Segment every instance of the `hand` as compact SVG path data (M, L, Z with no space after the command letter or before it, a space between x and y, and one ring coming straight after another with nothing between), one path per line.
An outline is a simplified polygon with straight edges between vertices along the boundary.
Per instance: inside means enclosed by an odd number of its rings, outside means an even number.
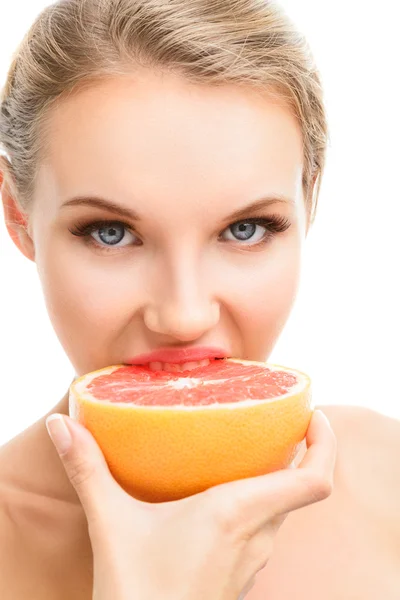
M256 573L265 567L273 551L274 538L289 512L327 498L332 493L334 468L336 453L336 438L324 414L315 410L306 437L307 451L298 467L286 469L265 475L222 484L182 500L153 504L136 500L122 489L112 476L100 448L88 430L67 416L63 415L72 440L70 447L61 447L59 453L70 481L78 495L86 515L93 554L94 579L93 584L93 600L203 600L207 598L215 600L236 600L244 597L254 584Z

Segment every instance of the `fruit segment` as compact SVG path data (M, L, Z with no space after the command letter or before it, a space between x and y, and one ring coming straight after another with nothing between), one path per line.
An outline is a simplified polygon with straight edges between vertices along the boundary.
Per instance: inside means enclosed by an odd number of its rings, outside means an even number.
M86 390L97 400L148 406L204 406L208 404L221 404L254 399L263 401L285 395L296 387L298 380L296 374L279 370L251 365L238 366L225 360L211 362L207 367L202 366L184 373L170 373L165 371L151 372L146 367L136 366L120 367L113 372L98 376L87 385ZM148 383L145 387L139 383Z

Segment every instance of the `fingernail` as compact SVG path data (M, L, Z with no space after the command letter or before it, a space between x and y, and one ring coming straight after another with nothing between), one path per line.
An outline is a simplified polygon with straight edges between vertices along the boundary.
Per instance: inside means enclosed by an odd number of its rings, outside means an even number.
M49 435L55 446L59 454L62 455L66 453L71 446L72 442L72 438L64 419L61 414L51 414L46 420L46 425Z

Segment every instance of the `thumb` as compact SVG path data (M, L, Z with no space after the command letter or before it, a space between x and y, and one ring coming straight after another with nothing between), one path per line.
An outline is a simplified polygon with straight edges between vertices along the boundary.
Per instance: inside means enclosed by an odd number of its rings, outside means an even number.
M46 420L46 426L50 437L59 455L69 479L77 493L88 519L93 518L97 519L99 515L99 510L107 505L107 499L121 488L111 474L103 454L92 434L83 426L66 415L52 414Z

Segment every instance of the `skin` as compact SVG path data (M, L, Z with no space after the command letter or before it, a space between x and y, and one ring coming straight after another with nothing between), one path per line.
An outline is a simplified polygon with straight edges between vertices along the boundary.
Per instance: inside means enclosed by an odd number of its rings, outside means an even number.
M174 76L164 77L147 72L138 76L114 77L68 97L51 113L45 158L41 161L32 203L27 214L21 214L17 200L4 181L2 196L6 225L15 244L28 259L35 261L51 323L77 375L127 361L130 357L163 346L209 345L224 347L229 355L252 360L267 360L293 308L300 280L303 246L309 228L302 187L303 155L301 130L287 106L252 91L229 86L217 88L193 86ZM116 246L104 250L90 246L68 231L81 221L122 220L119 214L90 206L61 206L77 195L99 196L139 213L141 222L123 220L136 231L125 230L125 237ZM230 229L232 213L272 193L283 195L294 202L277 202L260 211L249 211L241 218L278 216L290 220L290 228L269 238L268 243L255 245L267 231L262 225L248 235L249 240L241 240L236 229ZM49 446L42 420L39 425L34 452L43 447L44 472L34 476L24 468L23 481L44 493L77 502L76 494L60 470L61 464L48 458ZM67 396L52 410L68 414Z
M62 102L52 114L46 157L40 166L33 201L25 221L8 186L3 182L2 197L7 228L20 251L36 264L51 322L77 375L129 360L131 356L163 346L200 345L223 346L231 356L267 361L293 308L300 280L303 249L309 227L302 187L303 157L301 131L287 106L239 87L196 87L170 75L165 78L147 73L137 77L114 78L73 95ZM31 519L26 524L27 540L37 535L33 521L40 514L51 515L59 535L70 541L78 565L86 564L91 550L86 536L77 547L71 537L85 531L85 518L77 496L44 428L45 416L0 451L0 480L7 489L15 523L23 518L28 495ZM121 220L115 212L87 206L61 206L77 195L101 196L140 214L140 223L122 219L136 231L118 244L124 247L106 252L86 244L68 231L80 221ZM281 194L294 201L274 204L240 218L281 216L289 220L290 228L271 237L265 245L240 240L230 226L239 220L230 218L230 214L269 194ZM346 440L346 427L333 417L334 429L341 441ZM366 498L376 483L365 478L358 480ZM68 414L67 394L51 411ZM391 515L387 506L383 514L383 499L377 499L374 506L379 514ZM351 461L353 477L361 477L358 458ZM351 437L351 443L341 445L354 455L358 446ZM380 460L390 470L389 453L383 450ZM359 455L365 459L371 445L367 439ZM390 439L383 425L379 430L381 441ZM260 225L253 236L258 241L265 231ZM26 457L35 453L35 473ZM392 478L381 482L383 490L390 489ZM250 598L258 599L256 586Z
M148 78L136 81L132 78L109 81L66 101L52 117L48 161L41 166L30 218L29 258L36 262L52 324L78 375L107 365L126 361L132 356L160 346L209 344L225 347L231 355L263 361L272 350L292 308L299 283L302 249L306 233L306 217L301 184L303 160L301 134L289 110L232 87L220 90L194 88L176 79ZM129 234L109 253L89 247L67 230L82 219L119 219L115 213L83 206L61 208L63 202L77 195L97 195L139 212L143 220L136 224L137 235ZM225 231L223 243L217 237L232 223L229 214L272 192L289 196L296 204L275 203L262 212L247 214L252 217L276 214L290 218L291 228L260 248ZM260 239L264 230L259 226L252 238Z

